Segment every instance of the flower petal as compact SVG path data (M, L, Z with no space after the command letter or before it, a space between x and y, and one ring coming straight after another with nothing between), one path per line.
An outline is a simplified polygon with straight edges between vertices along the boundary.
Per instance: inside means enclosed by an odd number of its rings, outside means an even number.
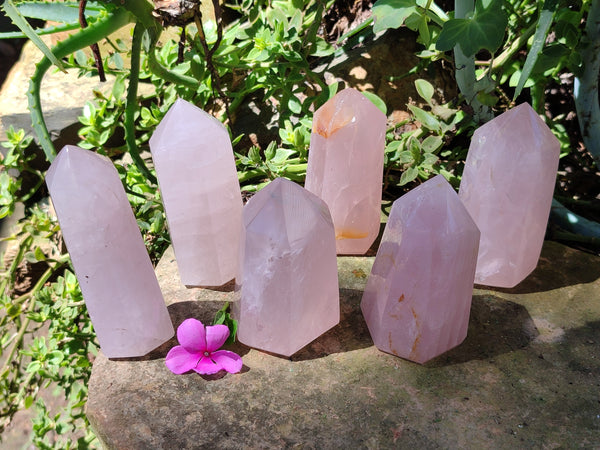
M208 375L217 373L224 368L221 365L213 361L208 357L203 356L197 364L193 369L195 371L200 374L204 374Z
M210 357L225 370L230 373L238 373L241 369L243 364L242 359L240 356L233 352L225 350L220 350L212 353Z
M195 368L199 359L200 355L195 354L188 352L183 346L174 346L168 353L165 360L165 364L169 370L176 374L182 374Z
M225 325L215 325L211 326L206 326L206 351L213 352L217 350L224 344L228 337L230 333L229 328Z
M179 342L187 351L192 353L203 352L207 350L206 341L206 333L204 325L197 319L190 318L183 321L179 326L177 330L177 338Z

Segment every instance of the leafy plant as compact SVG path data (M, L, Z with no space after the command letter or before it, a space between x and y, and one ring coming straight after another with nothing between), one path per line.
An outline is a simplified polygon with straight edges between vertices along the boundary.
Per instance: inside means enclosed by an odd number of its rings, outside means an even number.
M408 107L412 114L410 122L417 122L421 125L412 130L397 134L394 129L388 133L390 138L385 150L385 157L387 169L388 183L394 178L390 176L394 170L400 169L402 173L397 183L398 186L403 186L419 178L424 181L428 179L433 175L443 173L451 182L453 178L440 158L439 154L444 144L444 138L450 133L456 131L457 125L465 119L464 112L452 108L447 105L437 105L432 102L434 92L434 88L427 80L419 79L415 81L417 91L422 99L426 102L428 111L410 103ZM406 122L398 125L405 126Z
M43 182L44 176L40 171L31 167L29 163L34 157L34 155L27 155L25 151L31 144L33 138L25 134L24 130L15 130L12 126L6 131L7 140L0 144L7 149L5 155L0 154L0 160L2 164L0 166L0 219L12 214L14 210L15 203L28 201L37 191ZM22 177L26 173L32 175L35 180L27 192L21 192L22 182Z
M190 23L178 23L179 41L164 38L162 22L155 17L147 0L88 2L84 12L89 27L80 29L78 1L50 2L4 0L3 8L43 50L45 56L36 69L28 95L34 129L49 162L56 152L46 130L38 96L42 78L52 65L78 71L81 76L97 76L98 64L81 50L97 41L106 40L110 47L102 62L105 72L116 76L110 95L97 94L94 100L83 105L79 145L113 158L154 263L170 242L155 174L144 155L152 132L177 98L183 98L214 114L234 130L243 105L253 100L269 112L280 130L270 142L248 144L242 135L232 136L239 179L245 191L255 191L280 175L302 183L306 172L312 112L335 94L338 84L327 86L313 70L315 59L333 56L336 48L321 36L322 18L334 0L237 0L227 6L239 15L225 26L216 10L217 21L205 21L193 10ZM373 32L404 26L416 31L422 65L441 59L454 65L457 81L463 97L460 103L437 105L432 84L418 79L415 84L423 105L409 104L410 118L387 131L384 183L398 191L440 172L457 187L466 150L455 142L472 131L477 121L491 118L491 108L508 107L518 96L528 95L536 109L542 111L546 78L557 79L566 69L580 76L580 97L598 98L590 84L599 71L586 62L597 52L596 43L600 41L591 28L582 31L581 22L598 16L597 2L557 0L530 2L519 0L456 0L454 13L445 13L433 0L378 0L373 7L373 17L341 40L373 23ZM67 256L61 252L58 225L46 212L34 206L10 240L16 247L14 258L6 263L0 278L2 318L0 322L2 356L8 361L0 373L2 426L6 426L15 412L26 407L38 410L31 441L40 448L96 446L83 412L87 391L86 385L98 346ZM33 138L10 128L0 174L0 217L11 214L17 201L30 202L43 183L43 173L32 168L27 150ZM39 389L52 383L69 402L66 412L59 414L49 410L37 394ZM42 264L44 273L27 292L18 292L19 270L27 264ZM37 36L63 30L77 31L51 50L39 43ZM128 24L134 24L132 45L109 37L112 32ZM33 30L23 18L38 18L59 22L55 27ZM549 124L568 150L568 135L559 122ZM219 312L214 321L235 328L225 308ZM590 126L595 122L594 101L580 106L590 113ZM76 428L81 432L77 444L64 435ZM23 174L30 174L35 182L23 192ZM373 94L365 93L379 108L386 109L383 101ZM34 335L43 325L50 330L45 338ZM59 438L59 444L51 444L50 435ZM151 89L138 92L140 83Z

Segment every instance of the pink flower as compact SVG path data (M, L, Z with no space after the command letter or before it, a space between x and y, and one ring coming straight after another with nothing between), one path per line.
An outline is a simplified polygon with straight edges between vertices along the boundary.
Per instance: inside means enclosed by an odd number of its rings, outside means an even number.
M206 327L198 320L190 318L182 322L177 331L177 339L181 345L173 347L166 356L165 364L174 374L182 374L192 370L200 374L214 374L222 370L232 373L238 373L242 367L242 360L240 356L233 352L225 350L218 350L227 339L230 333L227 325L215 325Z

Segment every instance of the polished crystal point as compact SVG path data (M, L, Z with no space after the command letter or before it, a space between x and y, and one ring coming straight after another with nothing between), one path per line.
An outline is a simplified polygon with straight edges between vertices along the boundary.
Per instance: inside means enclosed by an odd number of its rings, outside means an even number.
M46 181L61 228L83 296L103 353L108 357L133 357L145 355L172 337L174 330L138 226L117 171L110 160L93 152L73 146L65 146L58 155L47 172Z
M235 278L239 248L239 242L242 224L242 200L231 143L227 130L219 121L187 101L178 99L162 120L150 140L150 147L161 190L170 233L182 283L188 286L220 286Z
M528 104L524 103L504 113L476 130L473 136L467 157L460 188L459 196L481 231L481 240L475 281L480 284L502 287L514 287L535 269L540 255L552 201L560 150L560 143L544 122Z
M246 345L274 353L290 356L331 328L339 322L339 297L334 229L328 209L324 202L300 186L288 180L280 178L273 181L253 197L244 208L245 237L242 254L241 298L234 310L238 322L238 339Z
M381 350L420 363L424 363L461 343L466 336L467 332L480 233L472 219L460 201L456 193L442 176L438 175L403 196L394 202L371 273L362 298L361 308L375 345Z
M335 228L337 254L362 254L367 251L379 233L381 215L380 211L386 126L386 117L375 105L359 92L349 88L338 93L314 113L313 123L305 187L325 201L329 207Z

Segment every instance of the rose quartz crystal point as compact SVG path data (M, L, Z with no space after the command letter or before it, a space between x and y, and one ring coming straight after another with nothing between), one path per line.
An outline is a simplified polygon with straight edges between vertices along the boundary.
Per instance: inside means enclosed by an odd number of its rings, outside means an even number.
M58 155L47 172L46 181L68 250L94 327L103 353L108 357L134 357L144 355L174 336L174 330L151 263L136 221L117 171L109 159L89 151L73 146L65 146Z
M424 363L461 343L466 336L467 332L480 233L474 222L460 201L456 193L442 176L438 175L403 196L394 202L371 273L362 298L361 308L375 345L381 350L418 363Z
M244 208L245 241L242 260L241 299L235 307L235 314L238 321L238 339L246 345L270 352L290 356L337 324L340 318L339 299L334 229L328 209L324 202L300 186L288 180L280 178L273 181L253 197Z
M242 222L242 200L230 138L224 126L216 119L190 103L179 98L164 117L150 140L150 146L163 198L167 220L182 283L188 286L220 286L235 278L236 273Z
M524 103L504 113L476 130L472 138L460 187L459 196L481 231L481 239L475 281L480 284L502 287L514 287L535 269L540 255L552 201L560 150L560 143L544 122L528 104Z
M364 254L370 247L379 233L381 215L380 211L386 126L386 117L376 106L355 89L345 89L338 93L314 113L305 188L323 199L329 207L335 228L337 254Z

